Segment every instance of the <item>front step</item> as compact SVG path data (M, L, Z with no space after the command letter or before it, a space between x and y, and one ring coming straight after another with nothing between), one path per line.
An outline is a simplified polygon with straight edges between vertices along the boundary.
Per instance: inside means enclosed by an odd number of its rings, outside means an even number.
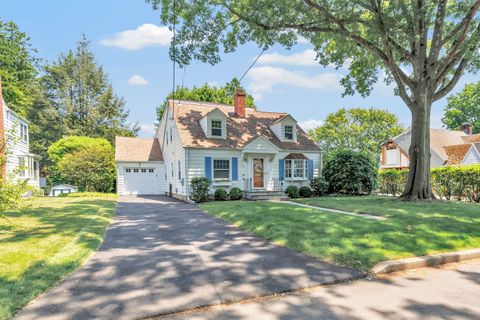
M244 198L248 200L269 200L284 201L289 200L289 197L282 191L255 191L253 192L244 192Z

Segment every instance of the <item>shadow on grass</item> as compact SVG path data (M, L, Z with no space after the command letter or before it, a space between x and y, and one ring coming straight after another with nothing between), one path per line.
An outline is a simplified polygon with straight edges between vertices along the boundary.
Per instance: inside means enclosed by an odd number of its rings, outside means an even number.
M1 266L5 269L0 271L0 319L9 319L17 311L30 300L42 292L52 287L66 275L77 269L91 253L100 246L106 229L112 217L115 206L115 201L86 199L41 199L38 207L28 208L15 212L6 213L7 219L0 222L0 231L4 235L0 239L0 246L2 250L4 262Z

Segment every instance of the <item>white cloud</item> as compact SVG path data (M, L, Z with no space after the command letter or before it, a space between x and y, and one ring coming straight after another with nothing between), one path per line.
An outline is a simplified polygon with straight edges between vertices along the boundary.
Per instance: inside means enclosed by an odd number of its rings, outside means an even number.
M290 55L284 55L276 52L269 54L262 55L259 59L257 63L264 64L285 65L308 66L317 66L320 64L316 60L316 55L315 51L311 49L309 49Z
M128 85L135 86L144 86L149 84L149 83L146 79L139 75L134 75L128 79Z
M113 38L105 39L101 41L101 44L107 46L112 46L130 50L138 50L146 47L155 45L162 46L169 46L172 36L172 32L166 27L162 27L152 24L143 24L133 30L128 30L117 33Z
M252 68L247 77L251 80L249 87L250 91L255 95L272 92L274 86L279 85L286 85L295 87L308 88L319 90L338 90L340 86L337 74L333 73L324 73L311 76L301 72L290 71L279 67L264 66Z
M140 135L145 137L150 136L154 136L156 133L156 126L153 124L147 123L144 123L140 124Z
M309 120L302 121L298 123L301 128L306 131L311 130L309 129L314 129L324 124L322 120L312 119L307 119Z

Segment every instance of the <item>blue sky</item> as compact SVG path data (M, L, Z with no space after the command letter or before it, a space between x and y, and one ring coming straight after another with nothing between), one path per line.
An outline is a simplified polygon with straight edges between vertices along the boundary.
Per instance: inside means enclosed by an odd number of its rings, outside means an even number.
M109 74L116 93L125 98L127 107L130 111L130 121L139 123L143 128L139 136L152 137L155 118L155 108L165 97L172 87L172 65L168 55L170 33L159 21L158 15L143 0L85 0L79 1L51 0L47 1L25 0L3 0L0 9L0 18L14 21L30 36L33 46L38 49L38 56L48 62L54 61L60 53L73 49L84 32L91 41L91 46L98 60ZM376 84L373 95L365 99L358 95L342 98L339 80L345 71L321 67L314 60L314 54L309 43L300 43L291 50L275 47L267 51L244 79L242 85L257 98L256 102L261 110L291 113L306 130L320 123L326 115L342 107L373 107L386 109L396 114L405 126L410 126L410 113L400 98L393 95L393 88L381 83ZM185 86L201 85L205 82L222 85L233 77L240 77L260 52L259 48L253 44L240 47L236 52L223 56L220 64L213 66L195 61L186 68L185 78L181 69L177 71L177 84L183 80ZM441 127L441 119L446 98L434 104L432 115L432 127ZM467 83L479 80L474 75L466 75L453 92L457 92Z

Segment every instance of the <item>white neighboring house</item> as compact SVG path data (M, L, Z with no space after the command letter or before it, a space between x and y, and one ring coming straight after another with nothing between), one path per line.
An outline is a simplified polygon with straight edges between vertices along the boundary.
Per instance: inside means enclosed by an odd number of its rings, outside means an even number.
M166 194L183 199L188 198L192 192L190 182L193 177L205 176L213 181L211 192L220 187L228 190L234 187L241 188L247 198L255 198L284 195L283 191L289 185L308 186L313 177L320 175L322 158L320 149L297 124L296 120L288 113L264 112L245 107L245 93L236 92L234 106L182 100L170 100L160 122L154 139L144 139L116 137L117 189L118 194Z
M78 192L78 191L77 187L67 184L59 184L54 186L50 189L49 196L57 197L63 194L67 194L74 193Z
M7 159L6 164L6 168L2 169L7 179L23 179L27 180L29 185L40 188L40 171L39 162L41 158L40 156L30 153L29 146L29 122L9 108L0 95L0 111L2 115L0 119L0 133L6 140Z

